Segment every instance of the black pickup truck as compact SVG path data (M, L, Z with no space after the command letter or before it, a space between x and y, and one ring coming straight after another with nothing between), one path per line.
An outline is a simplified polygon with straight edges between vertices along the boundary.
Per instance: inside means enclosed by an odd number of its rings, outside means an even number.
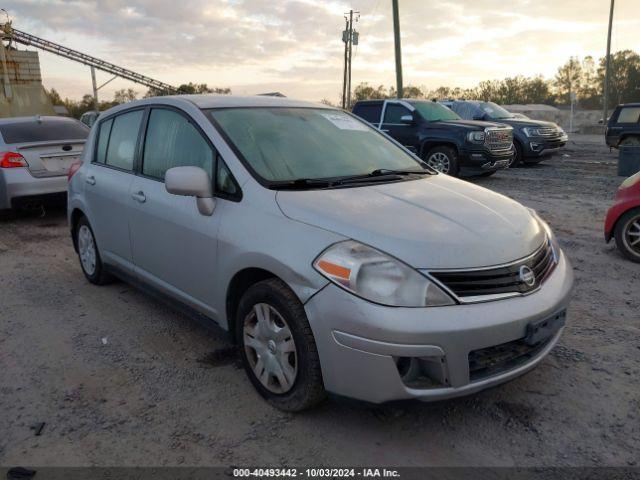
M640 145L640 103L618 105L609 119L605 132L606 144L611 147L616 148L622 145Z
M396 100L368 100L356 102L352 112L387 134L420 157L434 169L455 176L464 173L488 176L503 168L507 168L512 161L514 153L512 144L513 136L511 127L495 123L463 120L451 110L435 102L423 100L400 99Z
M518 117L500 106L492 102L461 100L454 101L443 101L442 104L450 108L463 118L470 119L492 121L503 123L514 128L514 145L516 154L510 167L514 167L523 164L535 164L553 155L566 145L568 137L562 128L555 123Z

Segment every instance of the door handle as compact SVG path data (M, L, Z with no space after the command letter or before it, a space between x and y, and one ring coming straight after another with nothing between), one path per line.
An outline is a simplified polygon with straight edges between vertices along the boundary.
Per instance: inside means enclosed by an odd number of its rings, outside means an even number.
M138 202L140 203L144 203L146 201L146 197L144 193L145 192L140 191L136 193L134 193L132 194L132 198Z
M92 175L90 175L86 177L86 183L91 185L95 185L96 184L96 180L94 176Z

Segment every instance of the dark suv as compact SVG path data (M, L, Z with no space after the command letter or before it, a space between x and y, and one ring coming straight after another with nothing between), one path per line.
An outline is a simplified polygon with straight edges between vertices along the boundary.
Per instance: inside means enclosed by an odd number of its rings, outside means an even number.
M635 103L631 104L625 104L617 106L615 110L609 119L605 133L606 142L609 147L617 148L622 145L640 145L640 103Z
M399 100L369 100L357 102L353 108L353 113L367 121L415 153L434 169L455 176L461 173L478 173L487 176L510 164L514 155L512 146L513 136L511 127L495 123L463 120L451 110L435 102L423 100L403 99Z
M523 164L535 164L553 155L566 145L568 137L562 128L555 123L518 117L493 102L457 100L459 101L446 101L440 102L451 109L463 118L476 120L495 121L509 125L513 128L515 155L514 159L510 166L514 167Z

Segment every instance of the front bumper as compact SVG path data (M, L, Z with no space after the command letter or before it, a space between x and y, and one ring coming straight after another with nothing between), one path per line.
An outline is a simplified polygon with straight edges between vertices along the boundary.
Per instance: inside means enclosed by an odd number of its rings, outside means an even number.
M549 316L566 309L573 282L572 269L563 253L555 270L539 290L530 295L486 303L426 308L404 308L380 306L360 299L331 284L319 292L306 303L305 307L316 341L321 363L325 388L332 393L375 403L406 399L430 401L466 395L509 380L523 374L539 363L558 341L562 329L529 359L504 371L479 379L471 380L469 353L523 339L530 323ZM415 388L406 384L400 374L397 361L402 357L425 359L440 368L446 381L442 385Z
M48 196L58 194L65 195L67 190L67 175L38 178L31 175L27 168L0 169L0 210L5 209L9 209L23 201L33 198L33 199L48 198Z
M553 155L566 146L568 139L568 135L564 134L556 138L536 137L528 138L524 156L536 158Z
M513 159L514 153L513 149L494 152L483 149L481 150L464 150L460 152L460 166L466 170L471 170L481 172L483 172L507 168Z

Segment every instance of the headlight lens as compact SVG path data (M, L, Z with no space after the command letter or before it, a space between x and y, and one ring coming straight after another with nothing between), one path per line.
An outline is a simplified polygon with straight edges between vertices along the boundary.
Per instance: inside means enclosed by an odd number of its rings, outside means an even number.
M527 137L540 136L540 132L539 128L533 127L525 127L523 130L524 132Z
M545 232L552 248L553 253L555 262L557 263L559 259L560 253L560 247L556 237L549 225L540 217L537 211L533 209L529 209L529 210L542 228Z
M620 189L630 188L632 186L640 182L640 171L624 180L620 186Z
M484 131L472 131L467 134L467 139L469 142L476 143L484 143L486 135Z
M335 244L324 251L314 262L314 268L329 280L352 293L369 301L389 306L413 307L442 306L455 304L452 298L433 282L414 269L394 258L371 247L350 240Z

